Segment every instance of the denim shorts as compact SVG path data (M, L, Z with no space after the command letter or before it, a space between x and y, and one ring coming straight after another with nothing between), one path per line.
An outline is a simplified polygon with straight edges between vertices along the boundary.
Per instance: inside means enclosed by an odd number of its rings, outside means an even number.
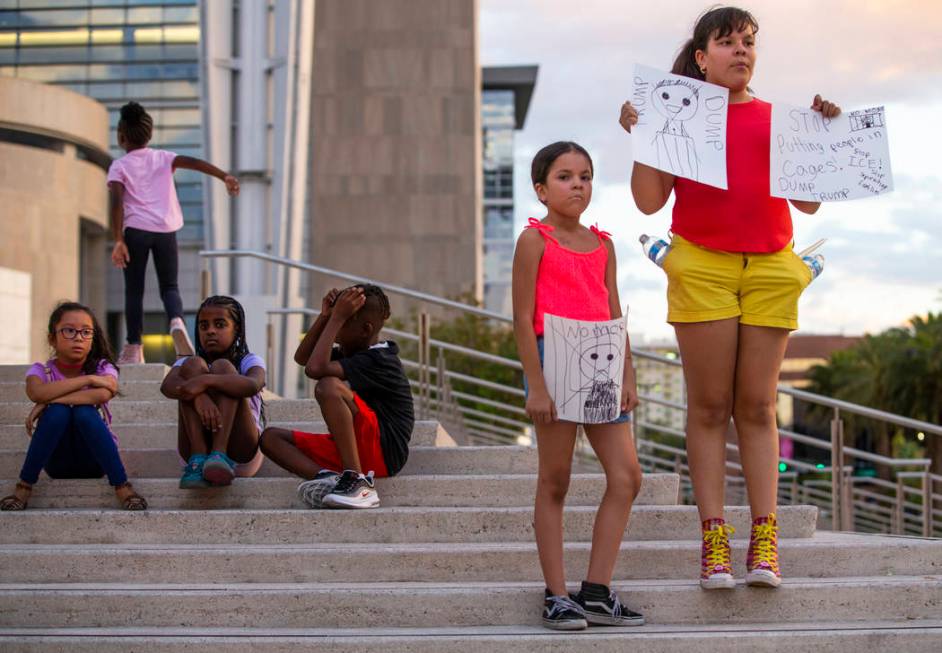
M616 419L607 424L611 424L629 423L633 420L630 412L622 412ZM537 336L537 345L541 368L543 364L545 351L544 338L541 336ZM523 379L525 396L528 396L529 389L527 383L526 376L525 374Z

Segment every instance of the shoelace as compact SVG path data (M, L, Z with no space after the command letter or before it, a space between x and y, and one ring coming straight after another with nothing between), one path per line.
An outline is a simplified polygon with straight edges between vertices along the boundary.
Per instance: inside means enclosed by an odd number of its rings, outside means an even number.
M777 540L777 526L771 523L764 523L753 526L752 535L753 567L763 562L776 573L778 571L777 552L776 542Z
M359 479L359 475L354 472L345 472L340 478L333 490L334 493L341 494L348 492Z
M621 602L619 596L615 592L610 590L609 601L612 605L612 616L617 617L622 616L625 610Z
M548 618L552 618L558 613L568 611L573 611L580 614L583 614L583 610L577 603L567 596L552 596L546 598L550 603L547 613Z
M721 524L716 526L712 529L703 533L703 541L707 544L706 560L708 565L712 568L719 566L726 568L731 567L731 559L728 539L736 531L733 527L727 524Z

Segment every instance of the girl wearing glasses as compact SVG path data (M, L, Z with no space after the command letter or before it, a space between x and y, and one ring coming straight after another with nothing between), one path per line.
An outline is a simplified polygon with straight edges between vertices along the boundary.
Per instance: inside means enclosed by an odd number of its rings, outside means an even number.
M52 478L100 478L106 474L124 510L145 510L148 504L131 486L119 454L117 440L110 428L111 415L107 403L118 391L118 376L114 353L96 318L88 307L75 302L62 302L51 314L48 327L48 341L55 354L50 360L33 364L26 373L26 394L35 404L26 421L27 432L32 438L13 494L0 499L0 510L24 510L42 468Z

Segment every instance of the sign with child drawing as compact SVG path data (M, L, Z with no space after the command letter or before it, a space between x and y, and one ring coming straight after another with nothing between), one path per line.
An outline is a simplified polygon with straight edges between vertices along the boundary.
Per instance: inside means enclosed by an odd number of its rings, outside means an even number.
M580 321L544 314L544 375L549 393L554 402L559 420L590 424L610 422L619 416L627 337L627 323L625 318L602 322Z
M817 202L849 200L879 195L893 190L884 107L875 107L842 113L834 118L823 117L820 112L786 104L774 103L772 110L770 179L772 196Z
M687 77L675 75L642 65L635 65L631 102L638 113L638 123L632 128L634 160L669 173L727 190L726 160L728 89Z

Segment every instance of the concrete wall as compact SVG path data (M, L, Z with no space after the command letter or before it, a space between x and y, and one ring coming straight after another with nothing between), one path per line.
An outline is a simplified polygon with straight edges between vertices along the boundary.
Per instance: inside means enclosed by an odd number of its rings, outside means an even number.
M100 233L107 228L106 170L77 156L76 144L92 148L102 155L107 153L108 116L104 106L93 100L66 90L23 80L0 77L0 128L21 134L36 134L49 137L61 144L61 152L0 140L0 235L0 267L30 274L31 301L28 316L3 315L9 319L29 319L29 360L41 360L48 352L45 336L46 321L54 304L61 299L82 299L92 304L100 319L104 319L104 276L80 283L80 256L82 220L90 231ZM96 238L96 251L84 251L86 257L107 257L103 238ZM80 296L81 284L85 287L85 297Z
M482 298L482 271L480 81L476 0L318 0L314 44L312 123L311 205L309 251L313 263L444 296L470 293ZM319 305L323 283L310 287L310 305Z

